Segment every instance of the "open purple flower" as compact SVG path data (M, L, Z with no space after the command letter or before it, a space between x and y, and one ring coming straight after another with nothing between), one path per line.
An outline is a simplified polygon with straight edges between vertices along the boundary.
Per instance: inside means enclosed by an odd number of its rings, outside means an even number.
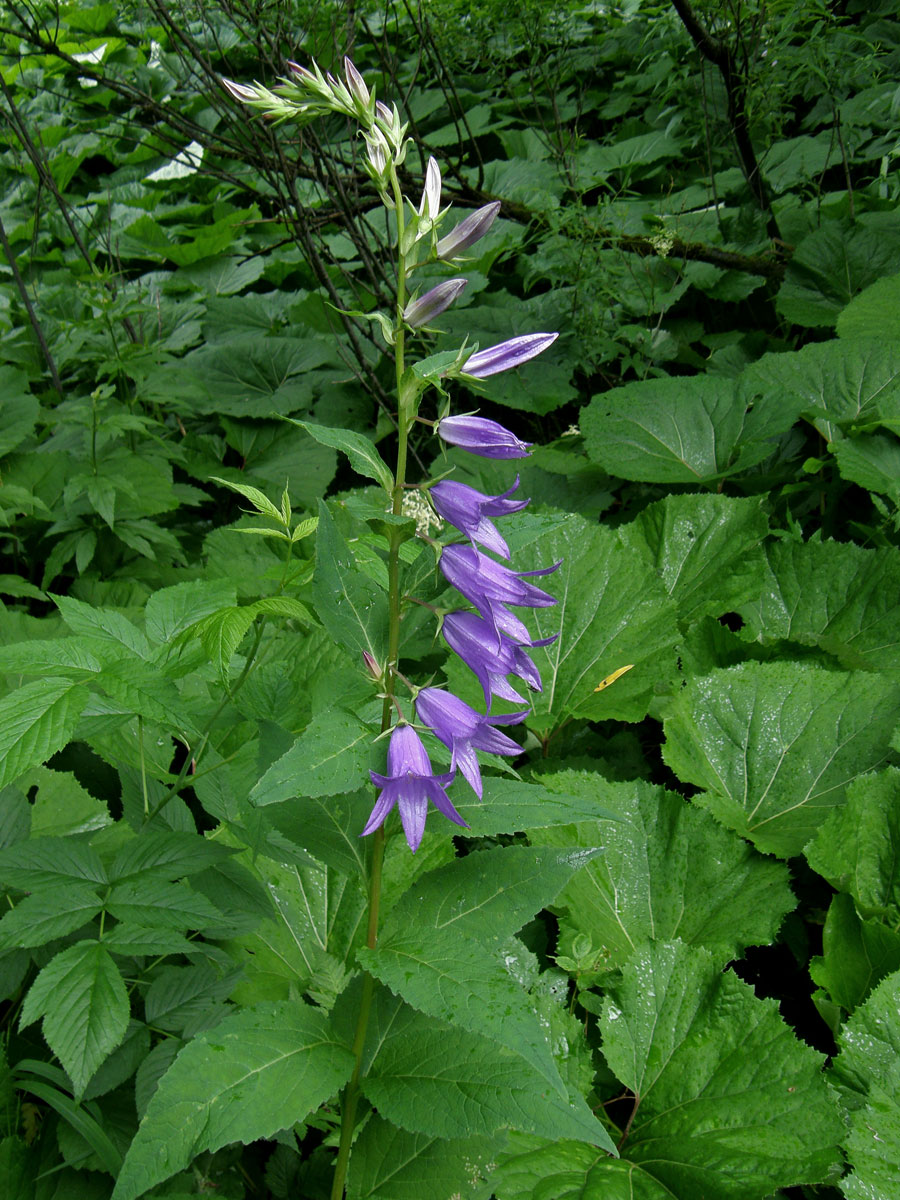
M498 724L518 724L527 716L527 710L507 715L484 716L460 699L445 690L436 688L424 688L417 694L416 707L418 716L452 752L451 769L459 768L480 800L484 792L476 750L502 755L517 755L521 753L521 746L492 726Z
M521 642L530 643L530 635L526 627L508 608L509 604L526 607L547 607L555 605L557 601L552 595L525 581L524 576L543 575L555 571L560 564L537 570L517 573L482 554L472 547L455 544L443 548L440 561L440 568L448 582L476 607L482 616L494 629L499 640L501 630Z
M516 368L546 350L558 337L558 333L535 333L509 339L485 350L474 353L467 360L462 369L464 374L476 378L485 378L504 371Z
M437 513L472 541L507 559L511 558L508 545L489 518L518 512L527 505L530 501L506 499L519 487L518 475L513 486L505 492L495 496L488 496L460 482L449 480L440 481L430 489L431 498Z
M394 806L398 806L405 835L411 850L416 852L424 832L428 798L451 821L462 826L467 825L446 795L445 789L455 777L455 768L448 773L435 775L425 748L419 736L411 726L402 724L395 727L392 732L387 757L387 777L370 771L372 781L381 791L361 836L371 833L382 824Z
M442 630L448 645L474 673L484 691L485 704L489 707L493 696L524 704L524 698L511 686L506 677L511 674L521 679L534 691L542 691L540 673L524 648L502 634L498 640L496 632L488 622L474 613L458 611L450 613L444 618ZM529 643L535 647L553 643L558 635Z
M499 459L528 457L530 444L524 442L497 422L484 418L463 415L445 418L438 423L438 435L445 441L480 456Z

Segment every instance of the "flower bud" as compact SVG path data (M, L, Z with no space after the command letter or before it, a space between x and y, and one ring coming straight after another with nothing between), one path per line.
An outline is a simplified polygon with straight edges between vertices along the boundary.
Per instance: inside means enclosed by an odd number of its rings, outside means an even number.
M349 58L345 56L344 61L345 75L349 92L359 105L362 112L366 111L370 103L370 92L361 75Z
M432 155L427 162L425 185L418 212L420 216L425 218L433 224L440 212L441 187L441 179L440 170L436 160Z
M528 457L530 443L526 443L497 422L484 418L468 415L443 418L438 425L438 434L445 441L479 456L500 459Z
M488 232L500 210L500 202L496 201L480 208L461 221L448 235L438 241L436 249L438 259L450 260L464 252Z
M515 368L541 353L551 345L558 337L558 333L536 333L513 338L482 351L476 352L468 358L463 368L463 373L476 378L485 378L498 373Z
M438 284L420 297L409 302L403 312L403 320L413 328L420 327L447 309L454 301L468 282L466 278L455 278Z

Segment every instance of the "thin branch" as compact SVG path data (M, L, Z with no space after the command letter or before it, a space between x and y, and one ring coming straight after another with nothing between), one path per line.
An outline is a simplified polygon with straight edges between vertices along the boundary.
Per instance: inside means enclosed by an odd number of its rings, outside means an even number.
M28 315L31 325L44 356L53 385L59 396L63 398L63 390L54 359L31 301L25 284L20 272L1 217L0 218L0 242L11 268L20 297Z

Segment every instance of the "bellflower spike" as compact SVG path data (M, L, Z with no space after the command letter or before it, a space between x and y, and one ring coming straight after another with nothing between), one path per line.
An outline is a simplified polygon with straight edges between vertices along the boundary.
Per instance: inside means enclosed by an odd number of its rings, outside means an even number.
M559 562L550 567L526 572L515 572L480 553L472 547L455 544L443 547L440 562L440 568L448 582L477 607L486 620L503 628L502 624L491 615L495 604L503 606L510 604L526 607L549 607L558 603L552 595L525 581L525 576L550 574L558 568Z
M413 328L420 327L444 311L452 304L469 281L465 278L461 277L444 281L431 289L418 299L411 300L403 310L403 320Z
M498 200L480 208L458 223L451 232L437 242L436 252L437 258L449 261L461 254L487 233L499 213L501 205Z
M527 715L528 710L507 715L484 716L460 699L445 690L436 688L422 688L416 699L417 715L452 752L451 769L459 769L480 799L484 793L476 750L502 755L514 756L521 753L521 746L492 726L499 724L519 724Z
M370 771L371 780L381 791L361 836L365 836L381 826L395 805L399 808L402 825L410 849L414 852L418 849L424 832L428 798L451 821L462 826L467 826L447 796L445 790L455 777L455 770L442 774L435 775L421 738L411 726L401 724L394 727L391 735L387 758L387 777Z
M517 367L540 354L550 346L558 337L558 333L536 333L513 338L498 344L486 350L476 352L469 357L462 369L463 374L480 379Z
M529 504L528 500L515 501L507 498L519 487L518 475L513 486L505 492L496 496L485 495L462 483L450 480L440 481L430 489L431 499L438 514L466 536L472 543L477 543L506 559L511 558L508 545L489 518L518 512Z
M538 669L524 649L505 636L498 638L490 623L473 613L460 611L447 614L443 622L442 631L449 646L474 673L484 691L485 704L489 707L493 696L524 704L524 699L509 683L506 676L511 674L521 679L534 691L542 691L541 678ZM558 635L530 643L536 647L553 643Z
M524 442L495 421L475 416L445 417L438 425L439 436L445 441L479 456L500 459L528 457L530 444Z

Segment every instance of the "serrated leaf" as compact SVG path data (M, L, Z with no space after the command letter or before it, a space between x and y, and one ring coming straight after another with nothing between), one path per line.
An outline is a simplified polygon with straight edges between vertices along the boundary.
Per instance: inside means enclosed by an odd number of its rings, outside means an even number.
M101 669L102 663L109 657L110 644L93 637L70 637L55 639L35 639L27 642L0 647L0 671L6 674L49 675L69 675L75 679L88 677Z
M555 794L539 783L526 783L516 780L491 777L484 779L484 798L480 801L475 796L454 798L454 805L467 822L473 836L494 836L498 834L513 833L528 829L570 824L574 822L616 818L614 813L594 798L587 799L574 795Z
M129 1003L125 985L111 956L98 941L81 941L58 954L39 973L25 999L20 1019L20 1027L24 1027L43 1016L43 1035L71 1079L76 1095L81 1093L93 1074L124 1037L129 1018Z
M189 633L199 637L204 649L210 660L219 672L223 679L227 679L231 660L238 647L252 625L257 615L253 605L247 605L219 610L190 627Z
M319 443L341 451L346 455L355 471L366 478L372 479L381 484L388 496L391 495L394 482L392 473L381 457L375 445L368 437L349 429L327 427L289 418L292 424L299 426Z
M139 630L122 614L112 609L98 608L69 596L53 595L52 599L66 624L76 635L91 636L120 646L145 659L150 658L150 647L144 634Z
M355 1139L347 1184L348 1200L422 1200L422 1196L447 1197L467 1195L486 1176L490 1164L497 1156L499 1139L486 1137L469 1137L458 1139L442 1139L398 1129L374 1114Z
M679 621L687 625L706 615L718 617L737 608L739 604L758 592L763 564L760 546L768 531L768 522L758 499L734 499L721 495L670 495L644 509L634 521L619 530L624 544L634 549L655 569L667 593L675 604Z
M623 969L621 983L610 987L601 1020L604 1054L611 1069L635 1097L635 1110L620 1148L622 1166L605 1168L610 1174L646 1171L680 1200L702 1195L708 1200L756 1200L778 1188L824 1180L835 1162L842 1126L821 1072L822 1057L798 1040L780 1018L775 1000L760 1000L732 972L723 972L708 951L673 942L640 949Z
M149 638L158 643L169 642L185 629L221 608L236 605L235 586L225 579L194 580L177 584L158 590L148 599L145 611L145 629Z
M846 669L900 670L900 557L895 549L868 550L850 543L776 541L765 548L766 564L763 586L753 601L741 604L738 610L746 623L743 635L765 645L784 640L820 648L835 656Z
M211 480L231 489L250 501L258 513L269 517L278 523L282 524L282 516L279 510L260 489L247 484L233 482L211 475Z
M383 1118L413 1133L449 1138L491 1134L506 1126L538 1133L548 1137L571 1137L614 1150L606 1132L580 1097L567 1101L553 1091L525 1061L476 1034L447 1026L407 1007L398 1010L381 1043L380 1050L362 1084L362 1090Z
M888 496L896 505L900 505L900 439L890 434L876 433L849 438L831 444L841 476L867 490Z
M236 853L234 848L189 832L162 830L147 830L130 840L118 851L109 871L109 880L118 882L134 875L152 875L171 880L198 873Z
M69 880L63 885L42 886L39 891L23 898L0 921L0 952L15 947L37 947L76 931L95 917L104 907L95 889L90 884Z
M171 930L145 927L136 922L126 921L118 924L103 936L102 944L110 953L128 956L149 955L156 956L188 954L196 951L196 944L184 936Z
M597 954L598 970L621 968L635 949L654 941L675 939L709 948L723 965L747 946L772 942L784 917L795 906L786 867L763 858L677 794L641 781L610 783L595 773L568 771L543 777L546 787L603 803L617 818L529 832L530 841L547 846L603 845L603 853L584 865L559 894L556 904L566 910L559 918L561 939L565 946L579 933L589 938Z
M357 657L367 651L379 663L384 662L388 625L387 596L375 582L358 569L346 543L337 528L325 503L320 500L316 547L316 564L313 587L316 609L327 631L337 643Z
M37 767L21 779L21 786L25 788L37 787L37 796L31 807L31 833L33 840L49 836L68 836L93 832L111 824L112 819L105 803L91 795L77 780L72 773L53 770L45 767Z
M114 702L121 712L141 716L147 721L155 721L163 725L174 723L182 729L193 729L193 724L183 710L178 692L170 679L164 678L157 667L133 657L105 665L96 677L96 682Z
M856 777L881 765L888 758L890 737L900 716L900 686L881 676L863 672L830 672L790 662L748 663L690 680L675 698L665 725L664 759L681 780L708 789L693 800L764 851L786 857L800 853L833 808L843 804L847 785Z
M30 841L24 845L16 845L0 852L0 882L8 886L29 890L70 881L86 881L103 885L107 880L106 871L99 856L88 843L68 838L41 837Z
M154 977L144 996L145 1018L148 1024L171 1032L189 1036L188 1030L194 1031L214 1024L222 1016L222 1003L230 994L240 976L240 970L222 974L207 965L163 966Z
M366 876L366 842L360 837L373 803L372 789L332 797L326 796L315 798L300 796L266 808L265 815L290 845L300 847L322 863L348 875L360 874ZM277 846L269 846L266 851L274 858L277 854Z
M369 768L377 765L373 730L351 713L341 708L331 708L318 714L290 749L269 768L250 793L250 802L258 806L266 806L300 795L310 798L342 794L357 790L367 781Z
M35 680L0 700L0 790L25 772L43 763L69 742L80 714L89 699L89 693L86 688L64 679L52 678Z
M810 974L813 981L825 990L833 1002L850 1012L862 1003L873 987L889 974L900 969L900 932L876 921L860 919L850 896L839 893L832 898L822 933L823 956L810 959Z
M158 1086L129 1150L112 1195L112 1200L134 1200L148 1189L186 1168L195 1156L233 1142L247 1142L270 1137L300 1121L338 1091L351 1076L354 1060L350 1050L334 1037L324 1016L301 1001L258 1005L229 1016L214 1029L195 1038L183 1049Z
M559 632L559 638L552 645L527 651L542 675L543 692L532 696L533 712L528 724L547 731L573 715L594 720L611 719L635 721L643 718L660 679L667 681L675 675L675 646L678 636L674 605L665 593L654 569L634 550L623 545L615 531L599 527L574 514L515 551L516 570L536 569L563 560L558 570L540 583L558 601L555 607L537 608L527 620L539 639ZM598 694L594 689L612 672L629 663L634 668L612 687Z
M774 451L774 439L791 428L803 405L800 400L771 394L753 399L741 396L734 382L718 375L668 377L627 384L595 396L580 417L588 456L614 477L648 482L710 484L760 463Z
M108 911L118 920L135 922L149 928L180 930L203 928L221 923L222 915L206 898L184 884L151 877L139 877L113 884L105 904Z

